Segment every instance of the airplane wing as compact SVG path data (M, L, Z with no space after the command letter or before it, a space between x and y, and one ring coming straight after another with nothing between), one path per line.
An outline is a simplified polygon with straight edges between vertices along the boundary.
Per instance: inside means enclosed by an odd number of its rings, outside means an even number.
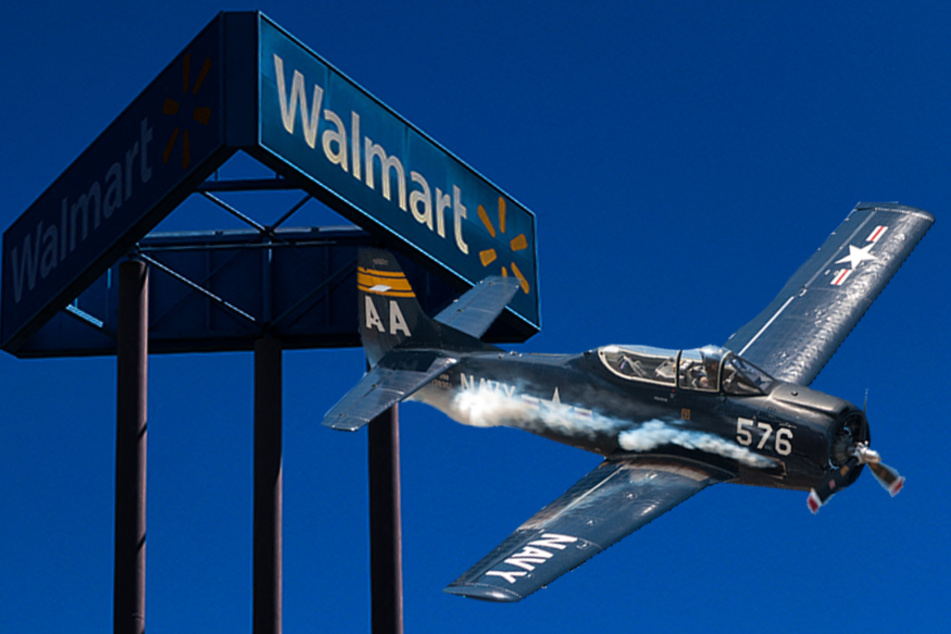
M819 249L791 278L763 312L737 332L723 345L780 380L805 385L810 384L933 223L935 218L928 212L893 203L878 204L860 203Z
M323 424L336 430L355 431L394 405L409 396L457 363L457 359L440 355L433 351L395 349L385 355L325 416Z
M491 325L516 293L520 284L519 280L513 277L490 276L486 278L456 300L433 319L476 338L480 338Z
M446 592L489 601L511 602L520 600L654 519L709 485L732 476L703 464L663 457L639 456L622 460L608 459L570 488L566 493L534 515L493 551L446 588Z

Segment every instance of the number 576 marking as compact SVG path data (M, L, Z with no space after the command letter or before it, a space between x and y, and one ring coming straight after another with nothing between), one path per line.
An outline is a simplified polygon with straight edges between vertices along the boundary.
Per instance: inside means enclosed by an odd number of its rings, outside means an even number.
M740 445L749 446L753 444L754 436L752 431L754 427L760 429L762 433L756 445L756 449L763 450L769 440L773 437L773 448L777 454L786 456L791 454L792 450L793 430L782 426L774 433L773 425L763 422L755 422L751 419L743 418L737 418L736 439Z

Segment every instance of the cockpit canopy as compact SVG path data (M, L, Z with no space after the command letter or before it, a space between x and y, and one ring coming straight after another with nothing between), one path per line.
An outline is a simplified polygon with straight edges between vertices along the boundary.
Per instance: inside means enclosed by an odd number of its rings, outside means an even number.
M598 355L601 361L612 373L625 379L705 392L721 392L734 395L755 395L764 393L774 381L768 374L726 349L714 346L681 351L641 346L608 345L598 349Z

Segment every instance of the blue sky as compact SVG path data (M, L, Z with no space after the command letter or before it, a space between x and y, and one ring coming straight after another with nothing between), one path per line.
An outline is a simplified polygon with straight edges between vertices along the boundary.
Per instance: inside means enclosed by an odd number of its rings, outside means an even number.
M865 622L883 631L946 629L948 541L946 378L949 271L945 210L951 207L948 184L950 13L942 3L714 3L352 2L265 2L226 8L260 10L537 214L543 331L518 350L570 352L610 343L636 343L675 348L720 343L758 312L858 201L894 200L932 211L938 222L812 386L861 404L867 392L874 447L909 479L903 493L891 500L867 474L813 518L800 493L722 485L706 491L518 605L489 605L444 594L440 590L599 462L595 456L512 430L466 428L416 403L401 408L406 629L411 632L636 630L825 631ZM112 358L22 361L3 353L0 366L0 632L101 632L111 627L115 368ZM150 633L250 630L252 357L236 354L153 356L150 368L147 622ZM161 3L26 3L6 9L0 39L5 68L0 227L6 228L222 7L215 3L173 0ZM284 631L367 631L368 602L365 432L341 434L319 426L323 414L363 373L360 349L285 353Z

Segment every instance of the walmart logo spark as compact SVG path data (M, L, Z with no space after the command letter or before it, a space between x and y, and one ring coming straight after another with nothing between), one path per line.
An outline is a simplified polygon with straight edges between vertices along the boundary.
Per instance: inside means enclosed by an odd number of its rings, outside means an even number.
M506 203L504 197L498 197L498 231L490 219L483 205L478 205L478 216L493 239L500 234L504 235L506 231ZM508 241L509 248L512 253L524 250L528 248L527 238L523 232ZM506 258L514 276L519 280L522 289L527 295L531 289L526 277L513 261ZM486 268L500 257L495 248L491 248L479 252L480 261ZM509 275L508 266L502 265L501 274L506 277Z
M180 135L182 139L182 169L188 169L191 159L190 134L188 126L193 121L205 126L209 124L212 112L210 107L194 106L191 111L191 118L185 118L180 125L176 125L167 142L162 154L163 163L168 163L177 144ZM191 53L184 55L183 68L182 101L192 100L199 92L211 68L211 59L206 57L199 71L194 84L190 85L191 73ZM168 97L163 104L163 115L172 116L178 116L183 109L180 102Z

